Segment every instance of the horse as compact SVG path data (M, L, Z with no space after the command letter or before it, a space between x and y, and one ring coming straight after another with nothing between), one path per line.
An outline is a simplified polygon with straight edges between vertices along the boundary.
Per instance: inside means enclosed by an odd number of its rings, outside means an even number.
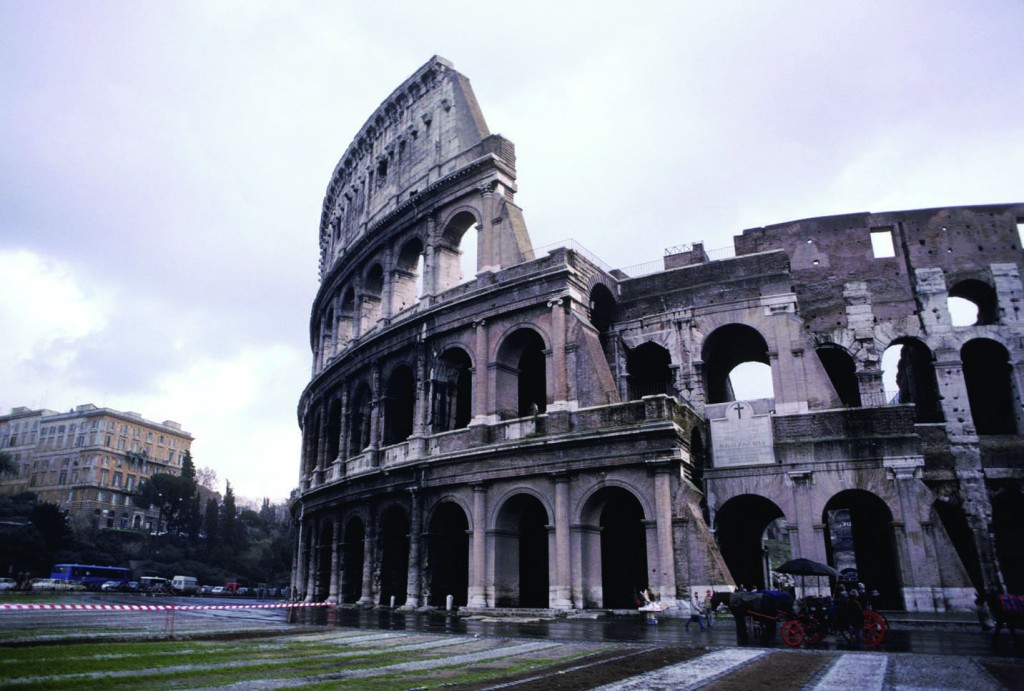
M712 596L712 606L715 610L722 604L726 605L733 615L736 624L737 644L744 645L748 643L747 618L761 623L763 634L756 637L758 643L768 643L774 640L779 612L791 612L793 608L793 598L788 592L766 590L753 592L714 592Z

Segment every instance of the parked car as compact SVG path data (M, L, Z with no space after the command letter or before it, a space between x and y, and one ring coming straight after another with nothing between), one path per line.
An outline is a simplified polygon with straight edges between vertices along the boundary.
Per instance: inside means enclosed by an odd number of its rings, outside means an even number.
M41 591L45 590L62 591L70 591L85 590L85 586L74 582L61 579L45 578L36 578L31 581L31 589Z
M224 586L216 586L212 588L211 594L217 595L221 595L230 594Z
M199 593L204 595L214 593L215 587L211 585L201 585L199 588Z
M0 578L0 591L13 590L17 587L17 583L15 579L9 578Z
M125 583L121 581L109 580L101 584L100 589L102 591L117 591L121 590Z

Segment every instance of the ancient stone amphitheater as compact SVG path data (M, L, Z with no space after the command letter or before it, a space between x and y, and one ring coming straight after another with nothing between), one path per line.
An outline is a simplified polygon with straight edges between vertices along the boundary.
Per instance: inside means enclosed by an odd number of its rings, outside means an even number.
M971 606L976 589L1024 591L1024 543L1016 535L1024 514L1020 359L1024 348L1021 232L1024 204L1006 204L813 218L742 231L731 251L707 253L700 242L665 251L663 266L644 271L611 268L576 243L535 251L516 197L515 149L511 141L489 131L468 79L436 56L393 91L361 128L330 177L319 227L320 283L311 311L312 377L297 406L303 437L299 490L292 507L299 526L292 586L309 600L405 607L540 608L555 610L633 608L638 590L649 585L669 607L708 587L769 584L779 560L799 556L830 564L876 590L881 606L932 611ZM760 369L767 389L755 396L737 395L740 374Z

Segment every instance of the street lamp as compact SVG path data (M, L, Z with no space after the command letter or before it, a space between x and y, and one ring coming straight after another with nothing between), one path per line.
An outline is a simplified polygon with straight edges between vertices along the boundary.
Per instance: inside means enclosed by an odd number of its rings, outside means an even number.
M158 494L158 519L156 527L156 533L158 537L160 535L160 531L162 519L163 497L162 492Z

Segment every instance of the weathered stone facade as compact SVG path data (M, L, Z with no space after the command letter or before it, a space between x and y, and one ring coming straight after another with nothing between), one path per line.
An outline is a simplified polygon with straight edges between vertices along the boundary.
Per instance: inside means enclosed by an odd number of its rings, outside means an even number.
M1020 309L1023 205L998 205L819 218L748 230L734 239L735 257L711 260L700 244L666 254L663 270L643 276L609 268L575 245L535 256L515 195L515 157L512 142L489 132L468 81L441 58L433 58L390 95L363 126L331 177L320 226L321 282L311 313L312 378L298 405L303 440L293 587L311 600L415 607L454 604L474 608L529 607L568 609L633 607L637 590L649 584L670 605L705 587L767 582L765 536L780 538L790 554L854 568L888 606L931 611L971 605L975 589L1022 588L1024 556L1012 526L1024 514L1020 361L1024 340ZM770 366L771 395L737 402L730 373L745 362ZM949 298L965 298L979 307L976 325L953 326ZM883 391L883 353L898 348L898 394ZM459 258L473 232L476 240L475 276L461 278Z

